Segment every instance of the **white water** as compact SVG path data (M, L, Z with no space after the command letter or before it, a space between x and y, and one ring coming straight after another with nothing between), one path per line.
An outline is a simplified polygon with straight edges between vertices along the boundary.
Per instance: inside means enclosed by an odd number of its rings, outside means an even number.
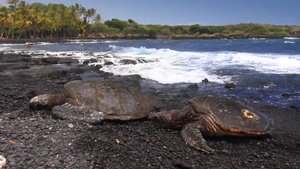
M122 47L111 45L110 47L113 54L108 60L114 63L115 65L104 66L102 70L113 73L117 75L127 75L138 74L145 78L155 80L161 83L197 82L201 82L205 78L215 82L222 83L229 81L232 76L219 75L213 72L217 70L228 69L248 69L258 71L262 73L289 74L300 74L300 55L263 54L233 52L181 52L168 49L151 49L142 47L138 48L130 47ZM142 59L147 60L147 63L139 63L135 65L125 65L118 62L123 59L127 59L134 60L138 62ZM103 60L98 63L103 64Z
M300 39L300 38L294 37L284 37L284 39Z
M284 41L284 43L296 44L295 43L297 42L291 41Z
M155 80L161 83L175 83L186 82L195 83L200 82L205 78L212 82L223 83L230 81L233 76L237 74L241 69L257 71L261 73L284 74L300 74L300 55L270 54L232 52L228 51L206 52L185 52L168 49L160 49L140 47L123 47L114 45L110 45L108 50L105 52L84 52L76 51L54 52L42 50L26 51L30 54L36 54L32 57L71 57L76 58L81 62L87 59L93 58L97 60L97 63L89 63L92 65L99 64L104 66L101 70L113 73L117 75L129 75L138 74L145 78ZM138 62L135 65L131 64L124 65L119 61L126 59ZM0 50L7 50L12 44L7 44L5 45L0 45ZM226 69L227 70L233 70L227 75L221 72ZM114 65L103 65L108 61L114 63ZM22 51L14 51L15 54ZM48 45L46 43L39 45ZM71 43L77 43L76 41Z

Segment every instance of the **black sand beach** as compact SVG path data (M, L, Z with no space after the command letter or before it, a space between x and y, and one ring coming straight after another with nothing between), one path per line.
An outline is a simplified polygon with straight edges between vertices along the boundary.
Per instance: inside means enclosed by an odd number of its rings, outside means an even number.
M300 168L300 111L256 104L250 105L274 119L274 130L270 137L256 138L206 138L209 146L219 151L213 154L207 154L186 145L180 136L180 130L164 129L156 128L149 120L145 119L126 122L106 121L97 125L92 125L77 121L53 119L51 112L43 110L39 111L29 109L28 103L33 96L48 93L62 93L63 85L68 81L81 79L80 75L86 72L95 72L96 76L117 81L121 83L138 85L140 80L137 76L123 77L113 76L107 73L99 71L97 67L93 67L78 64L77 60L62 58L33 58L29 55L0 53L0 154L6 158L7 162L4 168L10 169L15 168L123 168ZM167 92L159 92L158 95L162 103L162 108L167 110L181 108L190 97L185 92L174 94Z

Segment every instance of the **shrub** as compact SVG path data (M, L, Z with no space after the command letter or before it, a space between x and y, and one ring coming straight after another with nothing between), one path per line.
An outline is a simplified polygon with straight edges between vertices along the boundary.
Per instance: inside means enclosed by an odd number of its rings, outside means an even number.
M124 35L131 34L136 34L138 32L136 28L126 27L128 28L123 29L122 33L126 34Z
M174 26L174 30L176 34L187 34L188 32L188 30L183 26Z
M143 26L139 26L137 29L137 33L141 35L145 35L148 34L148 29L147 29Z
M130 25L129 24L127 21L123 21L118 19L113 19L110 21L108 20L103 23L107 25L108 25L108 26L113 28L117 28L121 30L122 30Z
M170 35L171 33L171 31L167 28L162 28L164 29L160 29L159 33L163 35Z
M191 25L189 28L189 30L190 34L194 34L198 32L199 34L200 26L199 24L194 24L196 25Z
M196 33L192 35L195 37L198 37L199 36L199 32Z
M150 29L148 33L148 34L150 38L154 38L155 39L157 34L156 30L152 29Z

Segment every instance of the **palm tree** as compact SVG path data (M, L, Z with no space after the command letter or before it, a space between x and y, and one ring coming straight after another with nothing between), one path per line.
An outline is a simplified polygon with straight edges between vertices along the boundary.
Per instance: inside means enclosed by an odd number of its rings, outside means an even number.
M70 37L71 34L72 37L77 33L78 36L78 32L77 31L80 23L78 22L83 22L80 19L76 9L74 8L69 8L67 12L67 18L66 16L67 23L66 21L67 29L67 33Z
M49 36L52 38L54 33L56 33L58 28L58 23L60 18L58 17L57 16L57 6L59 5L55 4L50 4L49 7L48 11L46 12L46 16L52 21L48 23L46 27L45 27L48 31Z
M87 9L77 3L70 7L68 7L62 4L51 4L45 5L41 3L34 3L30 5L23 0L5 0L5 2L11 4L7 7L3 6L0 2L0 38L4 37L9 38L27 38L27 36L32 36L33 38L49 36L58 37L75 36L81 34L81 36L85 36L85 34L89 33L91 28L91 23L98 23L102 21L101 15L96 13L95 8Z
M38 18L41 12L40 8L38 6L34 6L32 13L34 18L34 22L33 33L33 38L36 38L36 34L37 28Z
M81 5L80 5L77 3L76 2L74 6L71 6L71 9L72 7L75 11L78 17L81 17Z
M88 23L89 21L89 19L93 17L96 13L96 10L93 8L89 9L86 11L86 14L88 18Z
M0 32L0 39L2 39L4 35L5 31L6 24L7 20L10 15L7 7L5 7L1 6L0 11L0 19L1 23Z
M49 28L49 25L52 21L52 19L47 15L43 12L38 16L38 23L41 24L41 32L42 30L41 34L41 38L44 38L45 31L48 25Z
M14 27L16 19L16 12L17 2L18 4L19 0L7 0L6 3L13 4L14 4L14 14L12 26L12 38L14 38Z
M66 34L65 29L66 17L65 17L67 13L67 7L62 4L61 4L59 5L58 5L56 13L57 19L56 17L56 22L59 24L57 25L59 30L58 34L59 32L63 38L64 37L65 37ZM58 35L59 37L59 34Z
M102 21L103 21L100 14L96 14L94 18L94 22L98 23Z
M37 36L37 30L38 20L40 15L42 11L40 7L43 5L39 3L36 3L31 5L32 11L31 9L31 14L30 16L32 17L33 29L32 27L33 34L33 38L36 38Z
M10 5L8 8L8 14L9 12L6 24L7 26L7 30L8 30L6 34L6 38L8 39L11 33L12 31L13 33L14 27L14 18L15 14L14 16L15 7L14 5ZM13 35L10 36L13 37Z
M29 15L30 9L31 11L30 6L28 2L27 5L25 1L20 1L20 3L18 5L18 14L19 14L18 16L20 17L20 21L19 22L21 26L20 27L20 31L21 31L17 39L19 39L24 32L24 34L25 38L26 36L25 32L26 24L27 24L31 23L27 19Z
M80 15L83 19L84 23L85 24L87 20L87 12L86 8L82 7L80 7Z

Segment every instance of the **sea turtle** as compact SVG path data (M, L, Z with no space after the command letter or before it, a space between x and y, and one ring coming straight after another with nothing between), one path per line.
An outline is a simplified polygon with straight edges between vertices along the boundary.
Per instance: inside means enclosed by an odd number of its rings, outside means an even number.
M269 134L271 132L273 121L265 115L239 101L227 98L211 97L195 97L188 101L188 102L184 108L180 110L173 110L169 112L163 111L153 114L151 118L154 124L160 127L167 128L182 128L181 135L185 142L195 148L209 153L215 151L207 145L205 140L202 135L207 136L260 136Z
M64 90L63 94L53 95L55 94L45 94L36 96L31 99L29 106L33 109L52 109L53 116L62 119L72 119L85 121L91 123L98 123L105 119L108 120L120 120L124 121L142 118L148 116L151 111L159 107L159 102L155 96L151 94L143 92L133 87L126 87L118 83L105 81L82 81L78 80L69 82L64 85Z

